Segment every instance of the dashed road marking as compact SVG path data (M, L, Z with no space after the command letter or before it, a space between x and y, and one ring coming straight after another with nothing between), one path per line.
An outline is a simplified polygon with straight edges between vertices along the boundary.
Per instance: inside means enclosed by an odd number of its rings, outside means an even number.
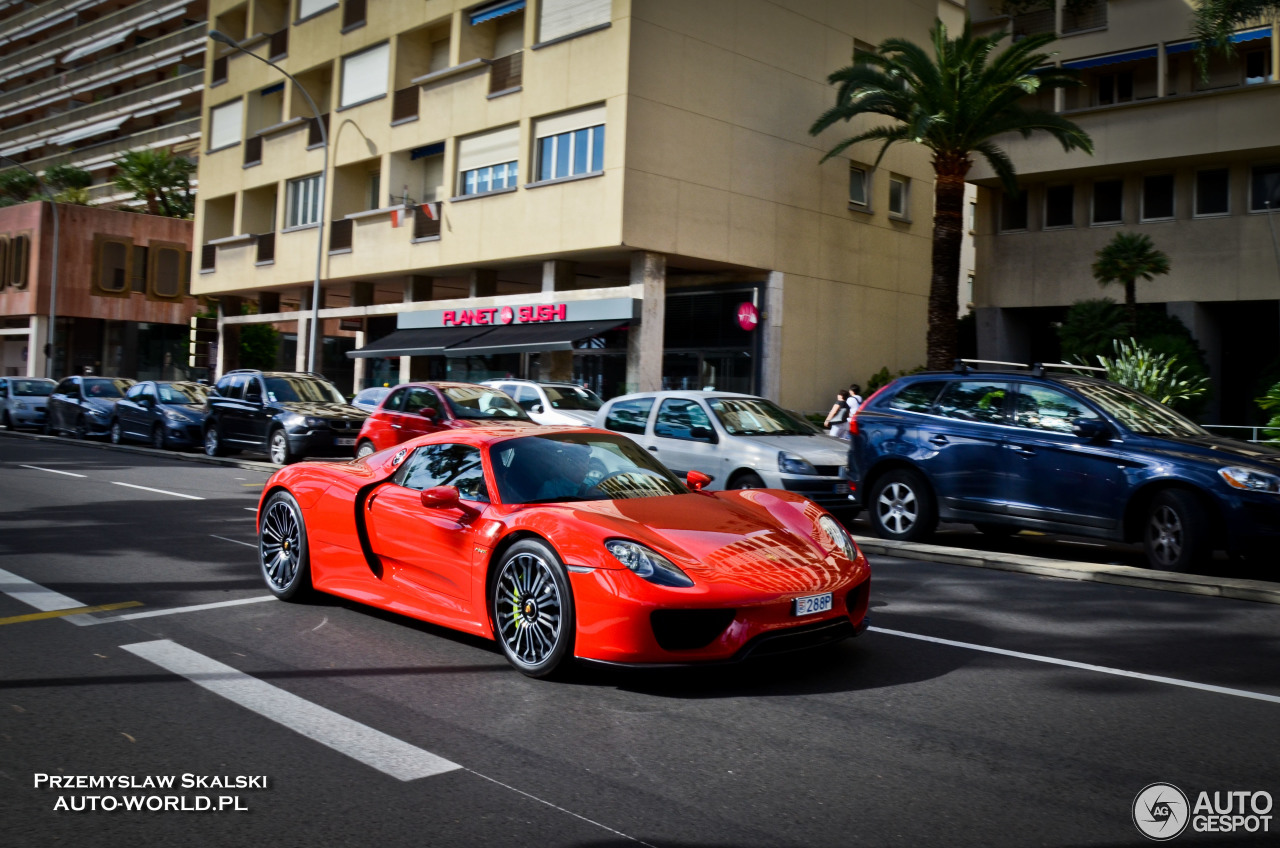
M113 485L121 486L173 496L193 500L204 500L203 497L186 494L160 489L138 485L115 481L111 481Z
M131 613L103 618L97 618L83 623L90 624L105 624L124 621L202 611L212 609L264 602L274 600L274 596L270 595L252 596L254 597L163 609L155 609L137 613Z
M143 604L138 601L129 601L103 605L78 607L0 618L0 625L4 625L71 616L136 607Z
M19 467L48 472L68 476L80 478L86 478L87 475L31 465L19 465Z
M85 605L74 599L0 568L0 591L12 598L44 612L81 608ZM93 620L83 616L69 616L64 619L76 625L90 624Z
M209 535L214 538L229 542L254 548L258 547L256 543L251 543L233 539L214 534Z

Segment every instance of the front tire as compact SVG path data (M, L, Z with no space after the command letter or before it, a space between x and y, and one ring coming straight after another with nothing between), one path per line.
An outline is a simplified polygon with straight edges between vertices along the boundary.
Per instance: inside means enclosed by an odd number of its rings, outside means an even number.
M1205 561L1211 551L1209 526L1202 506L1192 493L1176 489L1168 489L1155 494L1149 507L1144 527L1144 544L1149 564L1154 569L1178 572L1187 571L1194 566Z
M355 458L362 459L375 453L376 449L372 442L368 440L362 440L357 447L355 455Z
M500 564L491 572L489 594L496 640L510 663L524 675L535 678L546 678L562 673L569 665L572 658L576 624L575 608L566 570L555 552L546 543L527 538L516 543L505 553Z
M880 538L902 541L923 541L931 535L937 524L937 513L927 481L917 472L906 468L888 472L875 483L870 496L869 513L873 528Z
M292 495L285 491L277 491L267 501L263 508L259 534L260 572L269 591L278 598L285 601L300 600L312 591L307 533L300 507Z
M76 440L85 440L88 435L87 425L84 416L80 414L77 418L74 426L73 435Z
M762 478L754 472L750 471L745 471L737 474L729 481L728 489L756 489L765 488L765 484Z
M287 436L283 429L278 428L273 430L269 438L269 452L270 460L275 464L283 466L292 462L295 458L291 453L288 442Z
M168 438L164 426L160 424L153 425L151 436L151 443L153 448L159 450L168 450Z
M9 431L13 431L17 429L14 425L10 414L8 410L5 409L3 419L4 428Z
M213 457L224 456L225 450L222 444L219 431L216 424L211 424L205 429L204 450L206 456Z
M121 444L123 440L123 433L121 425L118 419L113 419L110 428L110 440L112 444Z

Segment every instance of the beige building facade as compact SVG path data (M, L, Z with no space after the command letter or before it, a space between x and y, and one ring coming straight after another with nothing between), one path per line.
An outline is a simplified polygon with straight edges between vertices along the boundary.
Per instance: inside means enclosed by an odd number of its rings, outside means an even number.
M932 211L932 170L926 153L902 147L873 168L874 148L819 164L823 154L848 128L812 138L807 128L835 97L825 76L850 62L855 47L902 35L923 42L939 10L933 2L820 2L813 0L538 0L470 4L452 0L212 0L210 26L291 74L318 104L328 147L298 85L243 51L212 44L208 56L192 291L222 298L224 333L251 322L272 322L288 336L282 365L304 367L319 237L324 371L345 388L423 378L483 379L511 375L583 381L607 396L640 389L709 387L763 393L794 409L825 409L836 389L881 368L909 368L923 361ZM240 315L240 300L256 301L256 315Z
M1046 137L1005 141L1024 188L1022 198L1007 198L988 169L976 168L971 177L981 188L976 219L976 301L982 357L1031 361L1056 356L1053 325L1075 301L1106 296L1123 302L1121 288L1100 289L1090 271L1096 252L1120 230L1145 233L1171 258L1171 274L1137 284L1138 302L1160 304L1185 323L1207 354L1216 391L1210 419L1238 425L1257 412L1252 403L1257 375L1280 358L1280 226L1273 214L1280 205L1280 94L1275 21L1237 32L1235 57L1213 56L1206 79L1196 71L1190 7L1179 0L1099 0L1073 12L1062 1L1012 19L997 15L998 4L970 5L980 30L1058 31L1056 63L1078 71L1085 85L1041 101L1085 128L1094 141L1095 155L1068 154Z

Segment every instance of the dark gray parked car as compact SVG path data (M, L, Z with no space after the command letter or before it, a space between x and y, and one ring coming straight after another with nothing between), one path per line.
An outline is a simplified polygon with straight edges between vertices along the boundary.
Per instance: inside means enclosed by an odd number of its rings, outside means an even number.
M130 387L123 398L116 403L110 432L113 444L131 440L148 442L158 449L200 447L203 442L203 426L208 388L197 383L181 381L146 381Z
M56 435L66 433L79 438L94 436L106 436L109 432L115 404L135 381L124 378L90 377L66 377L58 383L48 400L45 433Z

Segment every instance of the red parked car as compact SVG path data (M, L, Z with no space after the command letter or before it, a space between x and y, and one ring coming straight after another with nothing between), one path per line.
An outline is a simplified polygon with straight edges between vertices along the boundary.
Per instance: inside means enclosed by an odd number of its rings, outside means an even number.
M394 388L378 408L364 423L356 442L356 457L361 458L416 437L444 430L496 424L535 424L526 412L502 391L483 385L458 382L404 383Z

